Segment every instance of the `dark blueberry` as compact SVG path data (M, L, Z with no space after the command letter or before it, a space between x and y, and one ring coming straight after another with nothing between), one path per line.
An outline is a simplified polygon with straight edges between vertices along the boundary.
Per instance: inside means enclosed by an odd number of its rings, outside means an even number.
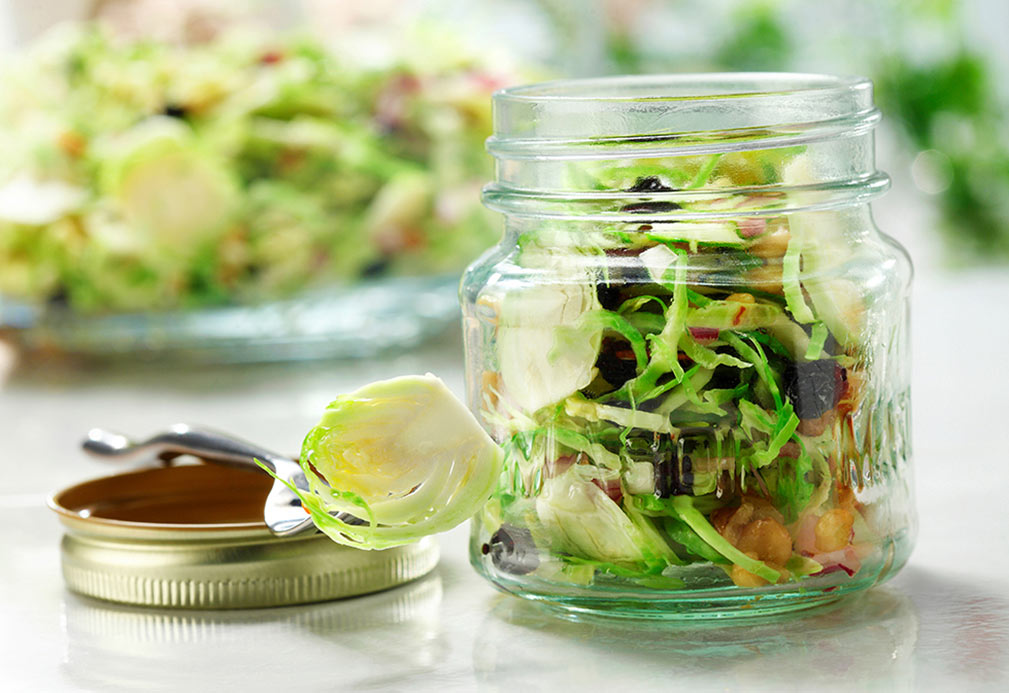
M162 111L163 115L175 118L185 118L187 115L187 110L185 107L175 104L166 104Z
M612 354L601 353L597 359L596 366L599 370L601 376L610 384L619 387L636 375L636 364L634 360L628 360L622 359Z
M654 468L655 490L656 497L665 498L676 495L692 495L694 478L692 468L691 452L683 444L683 432L678 441L669 436L656 434L651 445L652 459Z
M740 369L730 366L720 365L715 368L711 378L706 385L706 389L734 389L740 382Z
M608 406L612 406L624 409L651 412L655 411L662 403L662 398L654 398L641 402L636 402L633 407L629 401L618 399L605 399L601 402Z
M653 412L663 403L664 398L660 396L640 401L636 401L633 406L629 401L617 399L609 399L603 402L607 405L628 409L634 409L646 412ZM657 381L656 385L660 387L676 377L671 373L660 377Z
M657 397L645 401L637 403L635 409L646 412L654 412L662 404L663 400L661 397Z
M598 300L602 307L608 310L614 310L619 307L622 302L619 286L603 283L599 283L596 288Z
M503 572L515 575L523 575L531 572L539 566L539 555L531 534L530 530L512 525L504 524L490 537L489 542L482 547L482 554L489 554L494 565Z
M792 403L796 413L800 419L816 419L837 405L842 393L846 375L846 371L831 359L822 359L814 361L790 363L783 372L783 387L784 393Z
M608 310L616 310L623 301L631 297L641 284L649 284L653 281L648 270L636 256L614 251L607 251L608 261L606 276L597 283L597 295L601 305ZM650 286L647 293L654 294L654 289Z
M609 383L617 387L636 376L636 360L633 352L628 342L621 339L605 338L602 342L599 355L595 364L601 376Z
M657 176L645 176L637 179L633 186L628 189L627 192L641 193L644 192L668 192L674 190L663 184Z
M375 277L384 274L387 270L390 264L389 260L385 259L380 259L372 262L363 268L360 274L364 277Z
M675 202L669 201L651 201L649 202L642 202L634 203L621 207L621 211L635 213L646 213L653 212L660 213L678 210L682 207Z

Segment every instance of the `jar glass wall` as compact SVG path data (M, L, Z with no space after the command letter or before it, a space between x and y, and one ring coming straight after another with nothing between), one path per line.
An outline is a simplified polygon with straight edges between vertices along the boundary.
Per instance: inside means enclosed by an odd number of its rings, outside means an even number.
M485 189L485 204L505 214L504 239L469 268L462 286L469 403L508 456L496 494L473 523L471 558L477 570L502 590L572 609L658 617L727 616L801 608L876 584L894 574L909 556L915 529L909 447L908 295L911 267L905 252L874 226L868 202L888 188L888 178L875 169L872 131L879 118L868 81L815 75L743 74L596 79L507 89L495 96L495 135L487 144L497 163L497 180Z

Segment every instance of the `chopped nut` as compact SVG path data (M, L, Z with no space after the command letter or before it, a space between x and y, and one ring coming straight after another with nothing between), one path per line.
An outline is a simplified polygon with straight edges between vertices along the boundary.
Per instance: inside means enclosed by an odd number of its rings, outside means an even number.
M731 579L738 587L758 587L768 584L765 579L750 572L738 565L733 564L731 571Z
M734 546L738 543L739 537L743 529L750 521L753 515L753 506L745 503L733 510L729 516L724 521L722 516L719 517L719 523L723 525L719 531Z
M765 259L781 258L785 255L790 239L790 233L784 229L780 229L770 233L765 233L755 240L747 249L750 254Z
M815 527L815 543L818 551L829 552L840 550L849 544L852 533L854 514L846 508L839 507L828 511L819 519Z
M788 560L792 553L792 539L786 528L780 523L772 518L754 519L741 532L737 546L742 551L748 554L753 553L760 560L768 563L782 565Z
M744 587L758 587L768 584L767 580L750 572L738 565L733 565L730 576L732 580L737 586ZM769 567L778 571L780 576L777 582L780 582L787 578L787 572L780 566L764 561ZM748 557L759 560L756 554L744 552Z
M744 275L744 279L749 286L768 293L783 295L783 290L781 280L781 269L780 264L776 265L764 265L751 269Z
M774 506L770 501L765 498L757 496L746 496L743 502L753 507L752 519L760 519L769 518L774 520L781 524L784 524L784 516Z
M754 520L761 519L769 519L783 526L784 517L767 499L757 496L745 496L741 505L735 508L729 507L719 508L711 513L710 520L717 531L736 547L738 543L743 529Z
M715 529L724 536L726 527L737 509L738 508L722 507L713 511L710 516L710 520Z

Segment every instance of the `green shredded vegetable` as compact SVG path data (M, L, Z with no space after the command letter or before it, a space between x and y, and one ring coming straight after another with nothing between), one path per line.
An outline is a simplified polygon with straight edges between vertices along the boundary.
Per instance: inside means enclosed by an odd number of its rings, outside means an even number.
M526 294L516 310L502 310L497 323L474 322L486 351L483 420L509 451L499 498L503 511L480 521L476 531L486 547L486 570L508 572L515 567L496 556L528 533L533 546L522 546L543 559L532 578L581 586L597 581L631 590L720 589L754 582L743 571L775 585L783 580L845 580L847 571L825 571L840 553L822 559L802 529L835 506L865 457L850 460L853 398L862 394L850 386L852 370L863 367L856 337L866 307L847 279L824 278L822 270L834 251L814 244L819 217L767 213L782 202L777 192L749 192L781 182L794 183L808 164L800 147L779 151L738 152L573 167L619 199L636 198L622 209L622 221L574 234L557 231L550 222L518 234L524 262L561 280L537 293L525 285L504 295ZM759 216L736 211L766 194L769 201ZM869 522L856 511L858 531ZM724 186L747 189L745 199ZM642 224L624 217L642 213Z
M818 359L823 351L826 340L828 336L828 331L823 322L818 321L813 324L812 331L809 344L805 352L804 357L808 360L813 360Z
M780 578L779 572L760 561L751 558L740 551L719 534L703 515L693 505L692 498L688 496L676 496L672 502L672 509L685 524L696 533L698 537L721 555L731 562L766 580L771 583L777 582Z
M809 323L814 321L814 315L806 303L802 293L802 288L799 280L801 256L801 244L797 237L789 241L788 248L782 261L782 284L788 309L798 323Z

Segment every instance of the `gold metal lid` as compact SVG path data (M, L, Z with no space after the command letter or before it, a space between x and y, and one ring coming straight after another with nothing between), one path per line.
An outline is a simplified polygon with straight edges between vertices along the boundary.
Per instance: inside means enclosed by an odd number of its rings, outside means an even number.
M339 545L321 535L280 538L271 535L262 520L262 507L272 482L267 476L239 469L200 464L146 469L88 481L55 493L48 502L67 529L62 542L63 573L69 590L96 598L135 605L200 609L248 608L316 602L370 593L400 585L429 573L438 562L438 542L429 537L410 545L382 551L364 551Z

